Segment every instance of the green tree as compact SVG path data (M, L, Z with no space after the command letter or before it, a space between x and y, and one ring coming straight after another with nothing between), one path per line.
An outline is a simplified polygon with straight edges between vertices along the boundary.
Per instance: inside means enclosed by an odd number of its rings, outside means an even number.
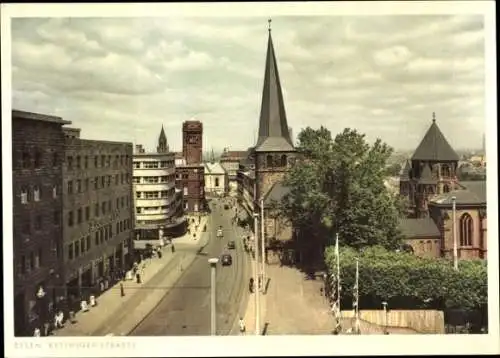
M385 171L387 176L399 176L402 169L402 168L401 164L397 163L395 163L388 166L387 166Z
M364 135L350 129L346 129L332 140L330 132L324 127L316 130L308 127L297 136L299 141L298 150L302 155L285 179L285 184L292 189L280 205L282 210L296 225L307 229L309 237L325 236L332 237L335 233L339 233L339 240L344 244L358 248L373 245L381 245L388 248L397 248L400 243L400 235L397 226L399 212L396 198L389 194L384 184L386 163L392 152L390 147L378 140L372 145L368 144Z

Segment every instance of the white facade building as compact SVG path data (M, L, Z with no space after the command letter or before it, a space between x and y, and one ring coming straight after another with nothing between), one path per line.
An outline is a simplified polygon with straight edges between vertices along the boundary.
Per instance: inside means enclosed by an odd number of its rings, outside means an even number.
M176 236L176 232L183 233L183 229L178 227L185 225L182 207L182 192L175 189L175 160L173 152L169 152L164 134L163 127L157 152L146 153L140 144L136 149L133 159L133 177L135 212L135 240L136 248L142 248L146 243L162 245L166 236Z
M204 164L205 189L205 193L209 195L222 195L227 193L228 187L228 177L227 173L220 163L216 162L208 162Z

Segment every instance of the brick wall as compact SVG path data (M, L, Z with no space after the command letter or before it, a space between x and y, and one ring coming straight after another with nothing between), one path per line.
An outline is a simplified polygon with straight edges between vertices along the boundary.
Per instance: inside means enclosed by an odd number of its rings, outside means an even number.
M182 166L176 167L176 187L183 191L184 210L188 212L194 212L196 208L200 211L204 210L205 196L205 191L204 168L202 164L198 166ZM187 186L187 195L184 195L184 190Z

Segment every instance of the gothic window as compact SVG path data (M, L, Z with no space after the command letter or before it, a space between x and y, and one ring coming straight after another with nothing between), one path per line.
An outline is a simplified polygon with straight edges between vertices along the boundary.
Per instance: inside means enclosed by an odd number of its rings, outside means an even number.
M215 178L215 187L219 187L219 178Z
M28 202L28 196L29 192L27 187L23 187L21 190L21 203L23 204L27 204Z
M449 165L442 165L441 168L441 175L446 178L449 178L451 175L451 173Z
M280 162L281 167L286 167L287 165L287 156L285 155L281 155Z
M468 213L464 213L460 219L460 246L472 246L473 230L473 222L471 217Z
M33 193L33 197L34 201L38 202L38 200L39 202L41 197L40 188L38 186L34 186Z
M271 168L273 165L273 159L272 155L267 155L266 158L266 166L267 168Z
M450 190L448 185L446 183L443 187L443 191L444 193L448 193Z

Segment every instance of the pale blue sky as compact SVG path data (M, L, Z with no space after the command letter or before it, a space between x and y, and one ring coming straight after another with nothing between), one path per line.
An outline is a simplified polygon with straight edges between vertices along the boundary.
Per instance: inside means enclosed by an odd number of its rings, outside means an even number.
M136 142L153 149L163 123L171 149L179 150L181 145L181 123L194 117L204 123L204 149L245 149L253 144L259 116L267 36L267 17L171 18L37 18L12 20L13 107L18 109L60 115L82 129L82 136L86 138ZM452 145L458 148L481 147L484 128L484 29L482 16L398 16L375 16L273 17L273 37L284 94L288 121L295 135L305 126L318 127L323 124L335 134L347 127L354 127L372 139L379 137L397 149L414 149L431 123L432 112L436 112L438 124Z

